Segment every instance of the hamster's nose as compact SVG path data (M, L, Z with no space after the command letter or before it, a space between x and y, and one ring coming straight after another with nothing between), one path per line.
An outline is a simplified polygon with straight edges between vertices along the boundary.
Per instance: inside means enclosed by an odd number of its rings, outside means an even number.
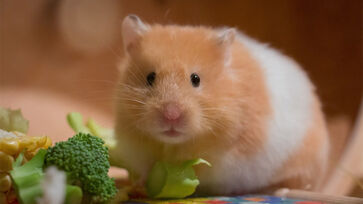
M178 123L180 120L182 116L182 111L180 107L177 103L175 103L169 102L171 103L166 103L163 107L162 113L164 121L165 122L171 124Z

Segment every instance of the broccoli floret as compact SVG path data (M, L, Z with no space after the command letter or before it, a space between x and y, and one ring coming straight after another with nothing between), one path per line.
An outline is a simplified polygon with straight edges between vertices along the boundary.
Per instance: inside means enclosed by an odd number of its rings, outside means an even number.
M80 185L83 190L85 195L90 198L91 202L106 202L116 195L116 189L114 180L108 177L108 171L110 167L109 160L108 149L104 145L103 140L95 136L83 133L79 133L65 141L56 143L54 146L49 148L45 158L45 165L48 166L54 165L67 173L67 178L70 183Z
M72 112L67 115L67 121L70 127L77 133L81 132L90 134L96 136L100 138L105 142L105 146L108 148L109 154L109 160L111 165L116 166L121 166L118 157L118 152L116 148L117 144L116 138L113 129L103 127L96 122L96 121L91 118L87 119L86 123L84 123L83 118L83 117L80 113L76 112Z
M72 112L67 115L67 121L71 128L77 133L81 132L85 133L89 133L100 138L104 141L106 146L110 149L114 149L116 146L116 140L114 136L114 130L112 129L102 127L91 118L87 120L86 124L85 125L83 121L83 117L80 113L76 112Z
M44 175L45 175L43 171L44 159L47 152L45 149L40 149L34 157L23 165L21 165L24 156L22 152L13 164L13 169L10 173L17 195L18 200L23 204L33 204L37 203L37 199L41 197L43 193L43 189L41 184L44 179ZM79 204L82 199L82 190L78 186L66 185L66 204Z

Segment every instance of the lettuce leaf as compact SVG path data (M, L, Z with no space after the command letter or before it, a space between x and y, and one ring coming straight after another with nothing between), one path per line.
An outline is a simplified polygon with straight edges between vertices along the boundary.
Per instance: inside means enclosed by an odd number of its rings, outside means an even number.
M29 124L29 121L27 120L23 117L20 109L14 110L4 108L0 107L0 129L2 129L9 132L14 131L21 132L25 134L27 133Z
M199 181L194 171L193 166L200 164L205 164L211 166L208 162L200 158L198 159L189 160L181 163L156 162L151 171L147 180L146 186L148 195L153 198L183 198L192 194L195 192L196 188L199 184Z

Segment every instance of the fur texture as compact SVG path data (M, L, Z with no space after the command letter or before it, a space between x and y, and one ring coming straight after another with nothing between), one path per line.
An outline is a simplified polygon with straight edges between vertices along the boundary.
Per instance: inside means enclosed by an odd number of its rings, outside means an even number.
M314 89L305 73L294 61L275 50L263 45L232 29L213 29L205 27L145 25L138 19L127 17L124 21L123 33L127 33L128 38L123 40L127 53L120 67L121 76L118 90L116 131L119 147L116 152L120 164L129 170L134 178L138 178L142 183L154 162L160 160L175 161L201 157L213 164L212 168L201 166L196 168L201 184L198 189L199 194L226 195L252 192L268 188L284 186L298 188L309 187L315 189L318 183L317 177L324 172L328 148L328 141L324 121L318 100L314 93ZM164 124L161 114L165 103L173 103L180 107L182 118L177 125ZM189 79L192 73L196 73L200 78L200 86L194 87ZM156 76L152 86L147 84L147 76L154 71ZM163 133L170 128L177 131L178 136L168 136Z

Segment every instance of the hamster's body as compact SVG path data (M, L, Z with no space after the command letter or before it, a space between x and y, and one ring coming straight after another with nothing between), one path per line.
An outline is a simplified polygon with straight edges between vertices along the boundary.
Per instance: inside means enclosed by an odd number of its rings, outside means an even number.
M121 75L117 107L116 133L118 140L118 149L113 153L119 157L118 161L134 175L144 179L155 161L177 161L195 158L203 158L211 163L212 167L200 166L196 168L200 183L198 193L213 195L227 195L254 192L279 187L306 188L317 190L323 178L327 162L329 143L324 120L319 101L314 92L314 88L306 75L294 61L275 50L257 42L242 34L230 29L213 29L204 27L145 25L136 17L130 16L124 20L123 27L124 43L127 54L121 66ZM200 79L200 83L190 82L190 77L195 77L195 72ZM155 73L150 84L150 73Z

